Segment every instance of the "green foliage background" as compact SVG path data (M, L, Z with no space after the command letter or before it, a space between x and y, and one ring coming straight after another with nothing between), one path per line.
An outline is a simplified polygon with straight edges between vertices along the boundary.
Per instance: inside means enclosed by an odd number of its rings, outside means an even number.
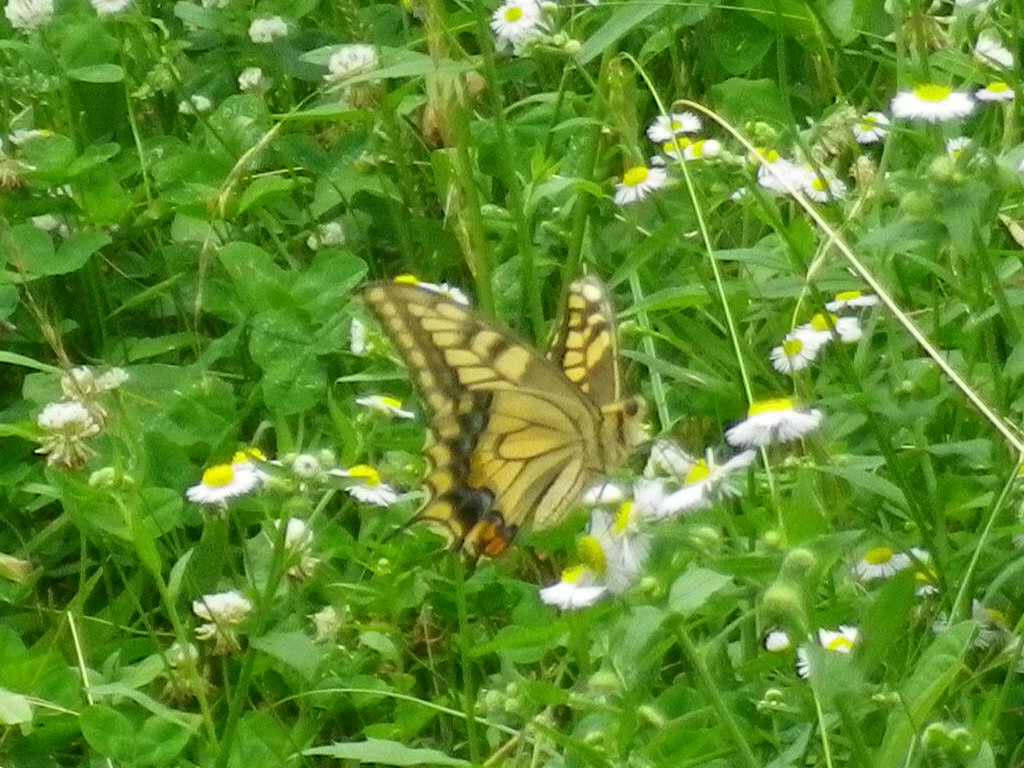
M552 10L552 39L521 56L494 51L489 5L431 0L412 6L374 2L136 3L120 14L99 17L87 3L58 0L53 20L33 32L1 27L0 126L45 131L25 142L4 141L0 166L0 551L30 565L28 574L5 563L0 588L0 748L5 766L284 764L716 765L1009 766L1024 762L1021 705L1019 491L1022 342L1020 114L1016 103L986 106L962 126L898 123L883 148L858 148L848 129L862 111L885 108L896 91L927 79L975 89L993 76L969 51L980 30L996 29L1019 54L1022 11L1010 0L974 6L861 0L563 4ZM563 614L541 604L536 591L568 563L581 521L523 539L509 556L467 572L429 531L387 535L414 513L415 499L386 510L361 505L338 488L283 485L236 502L220 517L183 499L204 469L253 444L271 457L330 450L342 466L368 462L402 490L418 487L423 424L386 421L357 407L359 394L410 395L409 378L379 337L365 357L347 352L361 284L405 272L467 287L480 307L531 340L544 340L564 285L583 270L602 275L616 294L631 383L651 404L653 428L699 453L745 412L748 398L791 394L826 413L826 427L799 449L771 450L739 499L661 528L641 587L582 612ZM790 379L769 367L767 352L836 291L865 287L826 230L790 198L732 192L754 183L752 167L723 160L673 170L675 183L633 207L612 205L612 184L651 152L642 129L679 98L702 104L721 118L705 131L743 157L726 125L785 154L801 153L855 181L847 199L816 208L895 302L871 313L857 346L835 345L816 366ZM64 471L36 454L39 410L60 398L60 372L78 364L125 367L132 379L103 402L109 417L86 467ZM174 666L169 648L193 641L192 600L233 587L255 603L240 652ZM817 671L809 683L795 676L790 655L766 654L759 641L776 624L795 632L857 624L864 640L850 657L810 650ZM849 568L867 547L927 549L941 591L922 601L909 571L878 585L855 582ZM321 564L309 580L290 579L277 520L307 519ZM331 50L349 42L378 46L380 66L331 88L323 79ZM289 35L268 45L250 42L250 21L278 13L289 21ZM308 617L331 605L344 620L334 642L315 642ZM346 243L312 250L306 239L329 221L342 223ZM237 76L255 65L273 82L265 93L239 94ZM911 323L966 380L954 383L907 330ZM946 155L943 140L964 130L975 145L957 158ZM196 95L210 99L211 110L184 115L178 105ZM66 233L31 222L54 215ZM996 626L988 648L976 639Z

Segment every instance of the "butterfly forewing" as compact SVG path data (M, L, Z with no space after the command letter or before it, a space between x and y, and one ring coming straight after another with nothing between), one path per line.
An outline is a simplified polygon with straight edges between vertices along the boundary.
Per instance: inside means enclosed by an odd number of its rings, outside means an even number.
M522 525L532 521L535 527L547 527L561 521L583 487L609 471L609 456L617 457L622 450L608 451L605 405L588 395L588 388L609 397L619 384L597 383L594 375L574 374L580 365L576 352L587 345L582 339L597 339L605 350L589 357L614 372L616 362L604 363L606 353L614 354L614 339L603 341L605 334L615 337L600 282L587 280L585 286L596 284L597 294L584 286L587 303L567 327L557 355L550 360L480 315L431 290L404 283L377 282L366 289L363 297L410 367L419 395L431 414L430 431L425 452L431 468L425 483L429 498L419 517L443 526L463 549L475 556L501 554ZM582 316L587 308L601 305L605 320L589 324ZM588 359L584 348L582 364Z

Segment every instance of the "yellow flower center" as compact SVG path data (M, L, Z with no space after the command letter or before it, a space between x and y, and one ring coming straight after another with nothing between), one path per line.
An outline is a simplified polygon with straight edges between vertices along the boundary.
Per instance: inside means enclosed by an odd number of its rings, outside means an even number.
M687 147L691 145L690 139L683 137L678 137L664 143L662 146L662 152L666 154L673 154L681 152Z
M520 20L523 15L523 10L518 7L514 6L507 9L504 15L506 21L509 22L514 23Z
M1009 86L1005 82L999 81L995 81L988 84L987 90L992 93L1004 93L1010 90Z
M211 487L222 487L231 483L234 479L235 474L231 464L219 464L211 467L205 470L202 476L202 484Z
M783 397L781 398L771 398L753 402L748 409L748 416L753 416L763 413L793 410L793 404L791 399Z
M381 404L392 408L399 409L402 407L402 402L395 398L387 396L380 396L378 399Z
M886 547L877 547L869 550L865 553L863 558L865 562L871 565L882 565L891 561L894 556L894 552L890 549Z
M670 123L670 126L673 131L680 131L683 127L682 123L676 120L672 120Z
M800 354L804 347L804 343L798 338L792 338L784 341L781 346L784 354L788 357L794 357Z
M835 326L837 320L837 316L831 313L817 313L812 319L810 323L812 329L820 332L832 330Z
M684 485L692 485L707 478L710 473L710 469L705 459L700 459L693 464L686 474L684 480Z
M847 637L841 635L832 639L826 644L823 647L828 650L837 652L848 653L852 650L853 644Z
M926 84L914 87L913 92L920 100L931 102L941 102L946 100L952 92L952 87L933 84Z
M620 504L615 516L612 529L615 534L622 534L627 528L630 521L630 517L633 507L633 502L628 500Z
M420 283L420 280L413 275L409 274L400 274L394 278L394 282L396 283L412 285L416 285Z
M633 166L624 173L623 180L623 185L630 187L635 187L642 183L648 178L649 170L646 166Z
M587 535L580 539L578 545L578 549L580 557L584 566L600 576L606 572L607 566L605 554L599 542L593 536Z
M835 296L835 301L848 301L859 298L863 295L861 291L852 290L850 291L845 291L837 293Z
M561 571L561 580L566 583L573 584L578 584L586 572L585 566L581 565L577 565Z
M829 186L827 180L820 176L815 176L815 177L811 184L812 188L817 191L823 192L828 190Z
M348 476L352 478L363 480L366 485L374 486L380 484L381 480L379 473L373 468L367 465L355 465L348 470Z
M233 464L249 462L253 460L262 461L266 461L267 457L257 448L253 447L249 447L236 452L233 456L231 462Z

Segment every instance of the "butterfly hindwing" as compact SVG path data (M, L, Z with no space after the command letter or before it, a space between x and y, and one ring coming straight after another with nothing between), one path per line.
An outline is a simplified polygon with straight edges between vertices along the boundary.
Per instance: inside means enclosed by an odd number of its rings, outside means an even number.
M463 549L474 556L501 554L524 523L543 528L560 522L584 486L604 474L621 451L607 449L602 407L579 384L580 380L595 388L587 376L574 379L557 364L562 360L574 360L578 341L573 328L565 336L561 357L552 361L479 314L434 291L407 283L381 282L369 285L362 296L408 364L420 398L430 413L430 431L425 452L431 468L425 483L429 498L418 517L442 525ZM603 393L612 391L603 384L595 389Z

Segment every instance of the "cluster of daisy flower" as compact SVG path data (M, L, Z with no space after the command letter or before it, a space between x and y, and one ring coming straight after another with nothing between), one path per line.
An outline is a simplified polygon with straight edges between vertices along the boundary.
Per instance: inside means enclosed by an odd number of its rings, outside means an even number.
M826 303L825 312L815 314L811 321L795 328L784 337L780 345L772 349L769 358L774 368L780 372L792 374L809 366L826 346L835 339L847 343L857 342L863 335L859 317L855 315L841 316L835 313L872 307L878 303L877 296L856 291L848 291L837 294L833 300Z
M100 402L105 394L122 386L128 379L128 373L120 368L112 368L98 375L86 365L70 369L61 379L61 387L64 397L61 401L47 404L37 417L37 425L44 431L36 453L46 455L48 464L65 469L82 467L95 452L87 443L87 439L98 435L107 421L109 414Z
M515 55L524 55L532 45L541 43L570 52L577 50L580 44L566 35L555 30L554 17L557 7L554 3L541 2L541 0L505 0L492 14L490 26L495 36L497 49L511 49ZM597 0L586 0L592 5L598 5Z

